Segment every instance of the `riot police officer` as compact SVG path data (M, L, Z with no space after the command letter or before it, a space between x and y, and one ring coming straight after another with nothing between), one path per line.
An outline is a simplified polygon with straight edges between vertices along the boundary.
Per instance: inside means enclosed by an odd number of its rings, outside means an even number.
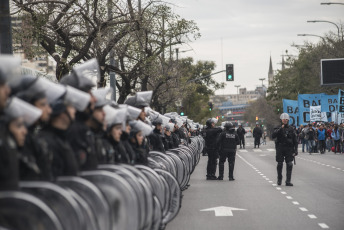
M226 122L224 126L224 130L220 135L217 141L217 146L219 146L220 159L219 162L219 175L218 180L223 180L224 168L224 163L228 157L229 173L229 180L232 181L234 180L233 174L235 162L236 149L240 142L238 136L235 132L235 128L231 122Z
M216 142L218 134L222 132L222 128L215 128L215 124L217 120L213 118L209 118L206 122L207 127L205 131L204 136L205 141L206 151L208 155L207 172L206 179L209 180L217 180L217 177L215 176L216 172L218 154Z
M293 160L296 155L298 155L298 143L296 134L293 128L288 125L289 119L289 115L286 113L282 113L280 117L282 124L277 130L276 128L271 137L276 138L276 150L277 172L278 176L277 181L277 185L281 185L282 181L282 177L283 161L287 162L286 163L286 186L294 186L291 182L291 177L293 165Z
M239 138L240 144L240 150L241 148L245 149L245 136L246 132L244 128L242 126L240 122L239 124L239 128L237 129L237 133Z

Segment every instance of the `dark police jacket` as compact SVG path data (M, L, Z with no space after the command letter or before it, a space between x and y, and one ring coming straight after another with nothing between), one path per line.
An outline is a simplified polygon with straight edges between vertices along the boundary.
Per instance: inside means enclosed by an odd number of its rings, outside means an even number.
M260 127L255 127L253 130L253 137L257 138L261 138L262 136L262 131Z
M205 141L205 145L208 150L213 150L218 149L216 144L218 133L219 135L222 131L222 129L220 128L215 128L207 127L205 130L203 137L204 137Z
M284 128L280 127L273 132L272 137L272 138L276 138L276 148L282 147L286 147L292 149L296 154L298 150L298 142L296 133L293 127L289 126L290 125L285 125Z
M226 130L222 132L219 136L217 140L217 145L219 149L220 153L234 152L239 144L240 143L239 138L240 137L236 134L234 129L230 130Z
M239 138L242 138L240 139L244 138L244 136L246 133L245 129L243 127L239 127L237 130L237 135L238 133Z
M9 133L6 127L7 125L4 120L3 122L0 116L0 191L9 190L14 190L18 189L19 178L18 161L18 153L17 146L13 138Z
M79 169L75 153L74 152L67 139L67 131L63 130L57 129L49 125L41 130L38 136L49 148L53 157L52 159L51 172L53 178L60 176L77 176Z
M68 132L68 140L70 144L78 158L78 160L81 170L93 170L97 169L98 164L98 160L97 155L95 143L95 135L91 129L86 125L84 121L76 120L71 126Z
M154 129L152 134L148 136L149 140L150 148L151 151L158 151L164 153L165 153L165 151L162 140L162 135L160 131L161 130Z
M26 137L25 144L21 151L19 155L19 162L20 180L40 180L51 181L52 179L51 170L51 166L53 158L53 154L49 149L49 147L46 142L37 137L37 133L35 133L35 126L29 128L28 133Z

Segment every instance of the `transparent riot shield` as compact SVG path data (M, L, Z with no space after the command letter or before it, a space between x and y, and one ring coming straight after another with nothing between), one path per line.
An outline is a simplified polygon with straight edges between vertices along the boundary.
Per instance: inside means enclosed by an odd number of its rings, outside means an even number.
M113 224L112 227L113 230L118 229L132 229L134 230L139 229L139 207L137 198L135 192L128 182L120 176L114 173L103 170L99 170L95 171L87 171L81 172L81 176L95 184L103 193L109 203L111 208Z
M92 211L94 216L96 217L97 227L96 229L103 230L110 230L111 228L110 211L110 207L100 189L92 183L80 177L59 177L56 183L63 187L71 189L79 195L87 202L90 207L90 211Z
M39 198L51 208L60 220L62 225L65 230L80 229L86 229L86 221L81 209L77 202L68 191L57 185L49 182L33 182L20 182L19 186L21 190L31 194Z
M10 191L6 192L0 192L0 225L11 230L35 230L39 229L60 230L64 230L63 226L57 216L49 206L45 203L43 201L32 195L27 193L16 191Z

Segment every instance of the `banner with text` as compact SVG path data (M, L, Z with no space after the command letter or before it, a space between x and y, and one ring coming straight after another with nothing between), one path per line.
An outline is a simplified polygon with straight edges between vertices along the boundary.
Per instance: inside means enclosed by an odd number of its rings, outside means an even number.
M325 94L321 96L321 111L324 112L333 112L337 111L336 107L338 107L338 95L325 95Z
M340 113L344 113L344 90L339 89L338 98L338 112Z
M321 104L321 96L326 94L321 93L323 94L300 94L298 95L298 99L299 119L299 123L302 124L308 124L310 121L310 106L320 106Z
M293 100L283 99L283 112L288 113L289 117L290 115L289 125L294 125L297 127L299 127L299 115L298 102L297 100Z

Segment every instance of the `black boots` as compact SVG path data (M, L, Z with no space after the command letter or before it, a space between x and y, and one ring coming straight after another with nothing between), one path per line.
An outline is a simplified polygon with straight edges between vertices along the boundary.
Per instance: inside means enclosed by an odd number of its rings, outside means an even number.
M235 161L232 162L228 164L229 166L229 181L231 181L235 180L233 177L233 173L234 169Z
M291 180L291 176L292 172L293 164L292 162L288 162L287 165L287 169L286 178L287 176L286 181L286 186L292 186L294 185L290 182Z
M281 185L283 176L282 177L283 163L284 162L280 163L280 161L277 165L277 176L278 174L277 183L279 185Z

